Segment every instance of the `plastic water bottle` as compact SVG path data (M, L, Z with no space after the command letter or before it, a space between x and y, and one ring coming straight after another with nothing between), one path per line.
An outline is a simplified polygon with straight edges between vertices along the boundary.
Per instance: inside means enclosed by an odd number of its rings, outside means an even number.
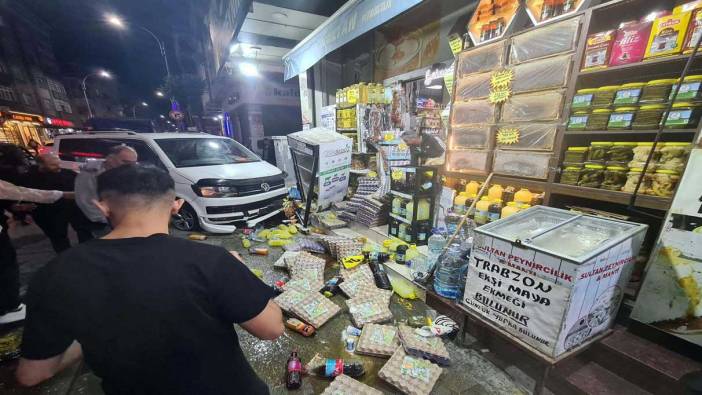
M462 247L460 243L452 243L438 262L434 275L434 288L437 294L443 297L451 299L455 299L460 295L461 276L465 274L467 269L468 263L462 256Z
M428 240L428 249L427 264L429 273L435 266L447 241L443 234L443 228L434 228L431 235Z
M469 267L470 257L471 252L473 243L473 237L467 237L461 244L461 248L462 254L461 258L466 264L464 268L459 275L459 285L458 294L455 299L459 302L463 299L464 294L466 285L467 273Z

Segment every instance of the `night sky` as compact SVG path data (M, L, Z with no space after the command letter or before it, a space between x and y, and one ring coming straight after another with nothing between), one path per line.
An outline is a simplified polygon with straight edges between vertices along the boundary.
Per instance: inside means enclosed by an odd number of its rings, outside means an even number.
M104 68L110 71L120 83L121 95L125 103L147 101L150 105L153 112L162 114L168 111L167 100L155 98L154 92L162 83L165 76L165 71L158 47L154 39L140 29L131 26L121 32L104 22L104 15L111 12L120 15L125 22L145 26L165 41L171 24L178 23L179 11L177 4L183 0L17 0L24 2L53 28L53 47L58 60L64 70L71 70L70 64L78 65L83 74L97 69ZM173 64L173 55L169 55L169 59ZM166 41L167 50L170 44Z

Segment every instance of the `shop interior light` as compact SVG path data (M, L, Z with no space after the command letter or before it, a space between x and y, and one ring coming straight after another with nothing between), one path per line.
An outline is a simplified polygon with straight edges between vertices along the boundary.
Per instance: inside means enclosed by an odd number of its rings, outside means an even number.
M106 15L105 16L105 20L111 25L117 28L121 29L125 28L125 24L123 20L118 16L114 14L108 14Z
M235 53L239 51L241 46L240 45L239 43L235 43L231 45L230 49L230 53Z
M239 71L245 76L251 77L255 77L259 76L258 68L255 64L247 62L243 62L239 63Z

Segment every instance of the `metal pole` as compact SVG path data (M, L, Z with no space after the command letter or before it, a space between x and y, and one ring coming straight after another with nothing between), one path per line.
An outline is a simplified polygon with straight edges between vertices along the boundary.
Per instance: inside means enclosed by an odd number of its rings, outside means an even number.
M83 79L81 84L84 97L87 107L89 115L89 118L92 118L93 116L90 105L89 100L87 93L87 89L86 82L87 78L93 74L87 74Z
M136 105L134 105L132 106L133 118L136 119L136 110L135 112Z
M151 31L148 29L142 26L138 26L138 27L146 32L154 38L158 45L162 56L163 58L166 72L166 76L170 79L170 72L169 65L166 52L164 43Z

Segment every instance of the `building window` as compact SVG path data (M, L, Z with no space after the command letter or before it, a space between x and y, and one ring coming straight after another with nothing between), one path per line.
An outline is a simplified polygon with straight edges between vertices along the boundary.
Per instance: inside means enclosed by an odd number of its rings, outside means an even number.
M42 98L43 103L44 111L48 112L51 116L56 114L54 104L52 100L47 98Z
M30 94L26 93L22 93L22 100L24 104L29 106L32 105L33 101L33 96Z
M12 101L12 102L16 101L16 99L14 91L12 88L4 86L0 86L0 99L7 101Z
M55 105L56 111L71 114L72 110L69 104L65 102L61 101L55 101Z

